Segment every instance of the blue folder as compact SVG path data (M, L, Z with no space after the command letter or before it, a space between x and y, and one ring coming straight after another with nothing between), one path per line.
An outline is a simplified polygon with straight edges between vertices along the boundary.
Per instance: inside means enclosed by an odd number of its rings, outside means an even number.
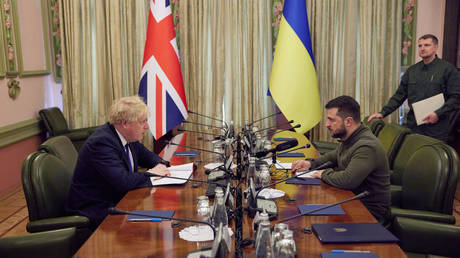
M176 151L175 153L174 151L174 156L193 156L191 157L199 155L201 153L198 151Z
M293 184L310 185L320 185L321 183L321 179L315 178L291 178L286 181L287 184Z
M277 141L285 141L294 140L297 138L287 137L277 137L272 140Z
M337 205L332 207L315 212L314 212L308 215L345 215L345 213L343 209L342 209L340 205ZM328 205L316 204L305 204L303 205L298 205L299 210L301 214L304 214L312 210L317 209Z
M171 218L174 216L175 210L134 210L131 212L147 215L150 217L146 217L137 215L131 215L133 214L128 215L127 220L128 221L157 221L159 222L163 220L160 218L155 218L155 216L159 216Z
M305 154L304 153L296 152L287 152L285 153L281 153L277 154L277 157L305 157Z
M338 224L312 224L312 229L313 231L321 242L322 243L369 243L392 242L397 242L400 240L386 229L379 223L340 223Z
M322 258L377 258L379 257L377 254L373 253L353 252L345 252L341 253L335 252L322 252L321 255Z

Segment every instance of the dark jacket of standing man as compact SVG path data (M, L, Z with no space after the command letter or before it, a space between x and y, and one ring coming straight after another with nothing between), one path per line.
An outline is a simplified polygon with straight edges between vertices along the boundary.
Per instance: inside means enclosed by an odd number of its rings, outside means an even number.
M123 97L115 102L110 109L109 122L101 126L89 137L80 151L73 177L66 205L66 211L70 214L76 214L85 216L89 218L94 230L107 215L107 209L116 205L128 191L136 188L152 186L151 178L141 172L137 172L137 167L154 168L149 171L158 174L169 175L169 171L163 163L162 159L147 149L139 142L148 128L147 120L148 108L139 96Z
M400 106L407 98L410 109L407 116L407 126L415 133L422 134L445 141L448 139L449 116L453 110L459 107L460 103L460 74L453 65L437 57L436 52L438 48L438 40L434 35L428 34L419 38L418 43L418 51L422 61L409 67L403 76L400 84L397 90L380 112L370 116L368 121L378 118L382 118L390 114ZM412 104L421 100L440 94L443 94L445 102L443 106L422 118L425 123L417 126L413 109Z
M332 100L326 105L327 113L327 119L326 126L333 138L339 138L340 143L336 149L318 158L307 160L299 160L293 163L292 167L293 171L301 171L316 167L329 161L334 164L334 168L315 172L312 176L321 179L326 183L338 188L350 190L357 194L367 190L370 194L364 198L363 197L362 202L375 218L382 224L388 224L390 217L390 180L387 156L380 142L372 133L369 128L361 124L360 113L360 106L354 99L348 96L341 96Z

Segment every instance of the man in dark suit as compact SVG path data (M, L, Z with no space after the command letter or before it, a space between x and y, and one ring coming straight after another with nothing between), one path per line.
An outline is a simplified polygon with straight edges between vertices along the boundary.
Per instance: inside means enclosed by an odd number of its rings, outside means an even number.
M145 132L149 127L147 122L148 108L141 98L137 96L123 97L115 102L110 109L109 122L101 126L88 138L80 151L66 205L66 211L70 214L82 215L89 218L93 229L97 227L107 215L107 209L116 205L128 191L133 189L152 186L151 178L144 173L137 171L138 167L151 168L150 172L162 175L171 175L165 164L168 163L147 149L139 142L143 137Z

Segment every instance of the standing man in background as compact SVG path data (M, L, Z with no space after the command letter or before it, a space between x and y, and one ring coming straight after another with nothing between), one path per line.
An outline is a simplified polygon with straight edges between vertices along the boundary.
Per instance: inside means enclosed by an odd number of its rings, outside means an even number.
M455 109L459 108L460 102L460 74L453 65L437 57L436 53L438 48L438 39L433 34L427 34L420 37L418 41L418 52L422 60L408 68L402 77L401 82L397 90L380 112L374 114L369 117L368 122L376 118L380 119L390 114L400 106L407 98L410 109L407 116L407 125L413 132L425 135L445 141L448 139L449 116ZM426 123L417 126L412 105L414 103L436 95L442 93L445 101L443 106L421 119Z

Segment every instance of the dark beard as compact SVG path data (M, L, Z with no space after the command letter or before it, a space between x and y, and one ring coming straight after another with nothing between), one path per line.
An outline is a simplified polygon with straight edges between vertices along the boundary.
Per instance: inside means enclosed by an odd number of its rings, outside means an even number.
M338 138L342 139L346 134L346 130L344 126L342 126L338 132L331 134L331 137L334 138Z

